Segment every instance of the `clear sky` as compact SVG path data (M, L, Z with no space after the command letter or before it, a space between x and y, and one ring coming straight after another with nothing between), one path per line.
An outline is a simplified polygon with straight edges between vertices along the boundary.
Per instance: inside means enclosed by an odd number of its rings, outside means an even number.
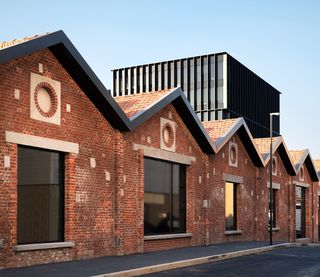
M114 68L197 55L226 51L261 77L282 92L281 99L281 132L289 149L309 149L314 159L320 159L320 133L319 128L320 111L319 107L320 97L320 1L305 0L301 1L277 0L260 1L248 0L239 1L189 0L92 0L88 1L76 0L53 1L41 0L3 1L1 5L0 42L58 30L64 31L107 88L112 88L112 75L110 70Z

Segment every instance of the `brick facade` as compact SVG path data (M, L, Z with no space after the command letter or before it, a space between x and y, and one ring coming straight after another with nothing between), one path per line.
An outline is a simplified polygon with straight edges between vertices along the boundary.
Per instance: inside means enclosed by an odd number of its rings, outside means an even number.
M123 255L181 247L245 240L268 240L268 193L269 167L268 163L258 163L252 156L255 149L248 141L249 135L243 140L243 132L236 132L224 141L224 145L220 147L214 141L212 153L206 153L189 125L183 120L186 115L174 106L171 99L165 106L135 128L126 132L116 129L89 98L90 91L83 91L49 49L44 49L0 64L0 240L3 239L3 248L0 244L0 268L17 267L37 264L80 259L110 255ZM72 143L79 146L78 154L65 150L64 179L64 242L70 242L69 246L51 249L17 250L18 162L18 143L8 142L7 131L31 136L40 140L52 139L57 142ZM186 233L179 236L151 237L144 236L144 157L153 157L153 151L169 162L178 157L188 161L186 167ZM276 150L277 170L272 182L279 185L276 198L276 219L278 230L274 232L274 240L283 241L295 241L295 181L302 182L297 171L297 176L290 176L283 162L283 157ZM47 122L30 118L30 73L61 82L61 113L60 124ZM306 202L306 237L318 242L318 202L320 190L318 182L314 182L309 173L310 164L303 164L304 175L303 183L308 184ZM225 233L225 182L231 179L237 184L237 232ZM175 149L164 149L161 143L161 119L174 122ZM237 165L230 165L230 143L237 145ZM228 134L228 127L219 137L221 138ZM147 98L148 94L141 95Z

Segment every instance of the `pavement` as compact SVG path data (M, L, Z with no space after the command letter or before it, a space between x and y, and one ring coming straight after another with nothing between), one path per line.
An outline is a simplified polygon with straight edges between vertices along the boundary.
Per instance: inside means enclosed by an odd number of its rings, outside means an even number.
M0 277L24 276L28 277L47 276L53 276L57 277L68 276L94 276L98 277L107 276L134 276L148 274L167 270L196 265L232 258L259 253L269 251L276 248L287 247L294 245L290 243L275 242L271 247L268 242L258 242L248 241L246 242L238 242L224 243L207 246L199 246L138 254L122 256L110 256L85 260L74 261L40 265L21 268L8 269L0 270Z

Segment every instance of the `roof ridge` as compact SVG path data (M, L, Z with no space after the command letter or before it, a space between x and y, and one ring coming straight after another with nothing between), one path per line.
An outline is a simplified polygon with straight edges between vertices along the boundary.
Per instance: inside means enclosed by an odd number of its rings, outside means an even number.
M50 32L47 32L47 33L39 35L37 34L33 36L29 37L25 37L21 39L14 39L10 41L6 41L0 42L0 50L2 50L16 45L19 44L35 39L43 36L46 35L50 34Z

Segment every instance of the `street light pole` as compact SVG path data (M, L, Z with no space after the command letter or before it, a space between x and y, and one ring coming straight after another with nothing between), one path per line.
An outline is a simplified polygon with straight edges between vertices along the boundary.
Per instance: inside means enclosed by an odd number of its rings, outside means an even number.
M270 217L270 224L269 228L270 236L270 245L272 245L272 240L273 216L273 192L272 179L273 161L272 145L273 133L273 116L279 116L279 113L270 113L270 154L269 167L270 181L269 192L270 202L269 200L270 205L269 209Z

